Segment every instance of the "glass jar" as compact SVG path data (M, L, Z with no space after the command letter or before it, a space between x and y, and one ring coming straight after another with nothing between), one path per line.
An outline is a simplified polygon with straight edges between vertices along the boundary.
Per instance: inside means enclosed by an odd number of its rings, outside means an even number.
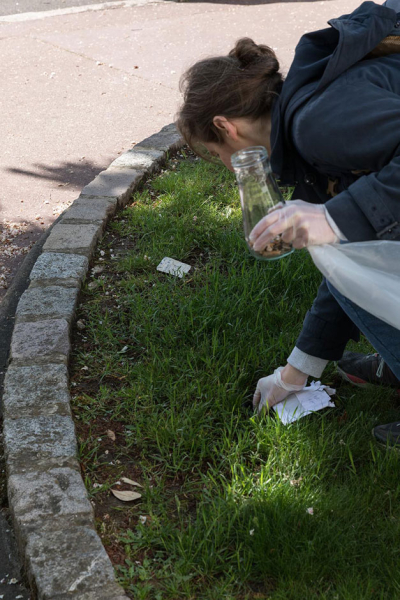
M262 146L252 146L234 153L231 158L231 163L235 173L239 189L243 220L245 237L250 253L259 260L276 260L293 252L292 244L284 243L280 235L269 242L263 250L255 252L249 239L250 232L261 219L268 214L269 210L278 203L286 204L273 176L266 148Z

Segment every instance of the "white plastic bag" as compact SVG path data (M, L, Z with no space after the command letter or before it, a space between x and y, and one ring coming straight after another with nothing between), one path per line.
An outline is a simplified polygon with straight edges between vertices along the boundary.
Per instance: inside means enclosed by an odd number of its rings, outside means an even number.
M400 242L382 240L317 246L312 246L308 249L316 266L333 286L343 295L357 305L400 331Z

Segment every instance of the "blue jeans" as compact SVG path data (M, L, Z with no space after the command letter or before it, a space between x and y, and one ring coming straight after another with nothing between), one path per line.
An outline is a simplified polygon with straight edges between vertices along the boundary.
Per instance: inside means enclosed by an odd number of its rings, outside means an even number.
M327 281L328 288L343 310L364 335L384 360L399 380L400 378L400 330L396 329L359 307L341 294Z

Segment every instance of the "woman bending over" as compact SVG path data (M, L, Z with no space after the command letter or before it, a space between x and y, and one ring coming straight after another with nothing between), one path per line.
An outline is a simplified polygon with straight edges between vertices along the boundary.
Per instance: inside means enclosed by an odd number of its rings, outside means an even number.
M256 44L249 38L240 39L229 55L202 60L190 68L183 76L184 101L176 123L191 148L203 147L232 170L231 154L248 146L261 145L267 147L273 171L283 184L294 186L294 200L272 212L255 227L253 238L254 250L260 250L279 234L296 248L341 241L400 240L400 54L396 54L387 42L399 33L400 15L393 9L365 1L353 14L330 21L330 28L304 35L297 46L294 61L285 80L280 72L276 55L269 46ZM354 304L324 279L313 304L307 314L295 346L282 370L259 380L254 397L255 406L272 405L284 399L291 389L303 387L309 376L320 377L328 361L338 361L339 373L355 385L380 384L400 388L400 332ZM392 446L400 445L400 422L375 427L374 434L377 439ZM368 356L345 351L347 341L359 339L360 330L378 352Z

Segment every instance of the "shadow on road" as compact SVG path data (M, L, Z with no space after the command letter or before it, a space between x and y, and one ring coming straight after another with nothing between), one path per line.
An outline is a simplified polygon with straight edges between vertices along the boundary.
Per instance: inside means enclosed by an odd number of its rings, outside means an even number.
M53 211L52 215L47 214L45 219L39 218L35 220L22 217L13 218L11 223L2 220L2 208L0 203L0 303L25 256L47 227L79 194L82 188L91 182L102 170L106 169L116 156L111 156L104 159L99 163L83 158L77 161L65 161L55 164L34 163L28 168L8 167L4 169L9 174L19 177L24 177L34 180L46 180L52 182L55 189L60 188L63 192L58 204L52 206ZM66 198L66 203L61 199Z
M32 170L10 167L6 169L9 174L20 175L36 179L46 179L58 183L60 187L69 185L81 188L90 183L95 176L109 165L115 157L111 157L100 164L85 159L75 162L63 162L58 165L49 165L38 163L32 165Z
M27 254L33 245L40 237L45 228L36 222L27 222L21 218L15 219L11 222L0 222L0 302L5 295L9 286L19 267Z

